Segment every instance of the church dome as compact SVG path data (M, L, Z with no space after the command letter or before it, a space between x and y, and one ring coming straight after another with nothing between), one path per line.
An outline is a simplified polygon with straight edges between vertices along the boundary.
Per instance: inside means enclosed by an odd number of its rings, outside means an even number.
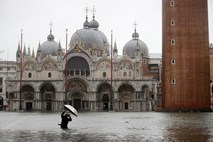
M41 49L42 57L44 57L48 55L55 56L57 56L57 51L59 48L59 43L55 42L54 40L54 36L50 30L50 33L47 37L47 41L46 41L41 45Z
M135 29L135 31L132 35L133 39L129 41L124 45L123 50L123 54L125 54L129 56L131 58L135 58L136 54L137 49L141 55L142 53L143 57L149 57L149 53L147 45L142 41L139 39L139 35L136 31Z
M96 49L103 50L108 53L109 52L108 50L109 44L107 39L105 35L102 31L98 30L99 25L98 22L93 19L90 23L89 21L89 27L85 26L85 22L84 24L84 28L76 31L72 36L70 42L71 47L73 45L75 46L76 44L81 43L84 47L85 50L94 49ZM87 22L87 19L86 20Z
M93 20L89 22L89 27L91 28L98 29L99 25L99 24L94 18Z
M90 24L88 21L88 17L86 15L86 20L83 25L84 28L89 28Z

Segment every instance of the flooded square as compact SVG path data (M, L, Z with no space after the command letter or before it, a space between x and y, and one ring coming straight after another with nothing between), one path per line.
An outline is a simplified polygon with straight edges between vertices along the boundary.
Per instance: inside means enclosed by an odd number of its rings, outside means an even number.
M117 142L139 142L144 141L149 142L158 142L160 141L165 142L178 141L209 142L213 141L213 113L175 113L139 112L129 112L131 113L123 112L80 112L78 117L72 116L72 121L68 125L68 129L66 130L61 129L58 124L59 124L61 120L60 113L21 112L0 112L0 142L26 142L39 141L44 142L48 141L55 142L65 141L78 142L106 142L110 141Z

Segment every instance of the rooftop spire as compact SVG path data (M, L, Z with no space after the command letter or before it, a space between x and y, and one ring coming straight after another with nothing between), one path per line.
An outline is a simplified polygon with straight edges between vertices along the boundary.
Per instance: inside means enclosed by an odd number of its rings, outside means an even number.
M95 18L95 14L96 10L94 5L92 10L93 16L93 20Z
M135 19L134 28L135 26L135 33L136 31L137 23Z
M133 34L132 35L133 39L138 39L139 38L139 34L137 33L136 28L137 25L136 20L134 24L135 29Z
M51 20L50 25L50 34L52 34L52 25L53 25Z
M89 28L88 16L88 12L89 10L87 6L86 6L85 10L86 14L86 20L83 25L85 29L86 28Z
M53 25L51 21L50 23L50 33L47 38L48 41L54 41L54 37L52 33L52 25Z
M86 19L88 16L89 8L86 6L85 10L86 14Z

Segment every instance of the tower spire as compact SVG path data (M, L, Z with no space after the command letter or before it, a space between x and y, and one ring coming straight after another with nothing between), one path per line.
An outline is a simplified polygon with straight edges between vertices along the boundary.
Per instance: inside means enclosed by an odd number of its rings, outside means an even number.
M136 21L135 19L134 27L135 27L133 35L132 33L132 38L137 40L139 38L139 34L138 34L136 29L137 25Z
M93 20L95 18L95 14L96 10L94 5L92 10L93 16Z
M52 25L53 25L51 20L50 25L50 34L47 36L47 40L50 41L54 41L54 35L52 33Z
M88 16L89 9L87 5L85 9L86 15L86 19Z
M51 20L50 25L50 34L52 34L52 28L53 24Z
M137 24L136 19L134 24L135 32L136 33Z
M89 10L87 6L86 6L85 10L86 14L86 20L83 25L84 28L89 28L88 15Z

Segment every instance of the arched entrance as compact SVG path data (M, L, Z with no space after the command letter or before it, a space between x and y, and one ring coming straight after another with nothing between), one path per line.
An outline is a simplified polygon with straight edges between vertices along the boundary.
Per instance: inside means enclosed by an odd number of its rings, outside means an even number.
M29 85L24 85L26 86L23 86L21 91L22 93L22 98L24 99L25 109L25 110L30 111L33 109L33 105L34 95L34 91L33 87Z
M108 94L104 94L103 97L102 102L103 100L103 110L108 110L109 108L109 95Z
M118 90L119 98L118 96L119 110L124 111L129 111L131 109L130 102L133 98L134 100L134 88L132 86L128 84L123 84L125 85L120 86Z
M74 92L73 94L71 93L69 94L68 99L68 104L72 105L76 110L81 110L82 108L82 104L83 98L81 93L79 92Z
M49 111L53 110L53 106L52 104L54 103L52 103L55 99L55 89L51 83L46 83L44 84L43 84L40 90L41 97L40 97L42 101L42 110L46 110Z
M3 108L3 97L0 96L0 110L4 109Z
M98 106L98 110L107 110L111 109L113 104L112 103L112 99L111 95L112 97L111 93L112 93L110 84L106 83L105 83L101 85L100 85L97 91L97 96Z
M75 109L80 110L82 107L82 95L79 93L74 93L72 96L73 104L74 108L77 108Z
M69 94L67 98L67 102L71 105L75 107L75 109L80 110L84 107L83 104L84 100L83 99L84 94L86 94L87 90L86 84L82 81L84 80L76 79L72 79L74 80L70 80L68 83L67 90L68 94Z

